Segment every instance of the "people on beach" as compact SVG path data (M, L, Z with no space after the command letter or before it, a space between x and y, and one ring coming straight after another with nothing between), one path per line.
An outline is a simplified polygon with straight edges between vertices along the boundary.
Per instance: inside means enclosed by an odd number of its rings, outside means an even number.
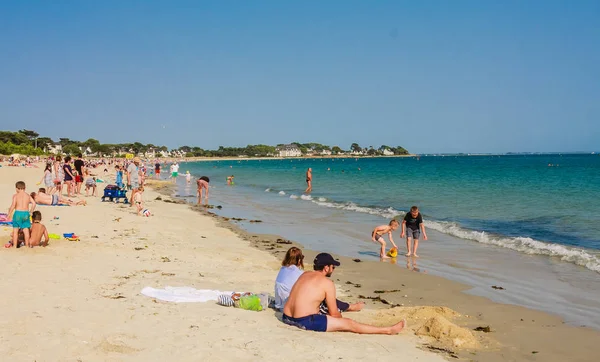
M314 271L302 273L292 288L288 299L284 307L282 321L287 324L306 330L325 332L344 331L365 334L398 334L406 325L405 319L390 327L380 327L359 323L351 319L342 317L336 306L336 291L334 283L329 278L340 264L330 254L322 253L316 256L314 260ZM319 314L319 307L324 299L328 308L328 315Z
M116 172L115 177L115 183L119 188L123 188L124 187L123 178L123 172L122 168L118 165L116 165L115 168Z
M310 193L312 190L312 168L308 168L306 172L306 179L307 187L305 191L305 193Z
M191 175L189 171L190 170L186 171L186 183L189 184L191 183Z
M25 182L19 181L15 183L16 192L13 196L11 206L9 207L8 216L12 221L13 228L12 243L13 246L18 246L18 239L19 229L23 230L25 246L31 247L30 242L30 226L31 228L30 214L36 209L36 202L30 195L25 192L26 186Z
M139 166L141 162L138 157L134 157L133 162L128 165L127 170L127 181L128 189L132 191L131 196L130 194L129 200L133 200L136 192L140 185L140 175ZM133 204L129 205L132 206Z
M76 202L70 199L65 198L61 195L55 193L51 195L47 193L45 188L39 188L38 192L33 192L29 195L35 200L35 202L40 205L55 206L70 206L87 205L87 202L84 200L80 200Z
M96 190L97 189L96 178L92 176L91 175L87 169L84 169L85 175L85 184L86 196L90 196L89 194L91 190L91 196L95 196L97 195Z
M397 247L393 240L392 232L398 229L400 223L395 219L390 221L388 225L382 225L378 226L372 231L371 238L373 242L377 242L381 244L380 253L380 259L386 259L390 258L386 255L386 243L383 237L384 234L388 234L389 239L391 244L396 248Z
M136 207L138 216L144 216L142 215L143 207L143 196L144 188L143 186L139 186L139 187L135 193L134 199L132 200Z
M199 200L202 199L203 192L205 191L205 199L208 199L209 195L209 185L210 179L206 176L201 176L197 181L197 188L198 196Z
M71 197L73 196L75 176L74 176L72 168L70 164L72 160L70 156L66 156L64 160L65 161L63 165L64 177L64 182L67 188L67 197Z
M234 175L231 175L226 178L227 184L229 186L233 185L234 183Z
M402 222L401 238L405 238L404 237L406 233L406 239L407 251L406 256L411 256L418 257L417 252L419 242L419 238L421 233L423 234L423 239L427 241L427 237L422 217L417 206L412 206L409 213L408 211L405 216Z
M77 174L75 178L75 185L74 194L81 194L81 188L83 183L84 167L85 163L82 158L83 157L81 153L77 154L77 158L74 162L74 167Z
M159 162L157 161L155 164L155 169L154 171L156 179L160 179L161 166Z
M32 220L33 222L30 229L30 243L31 247L36 246L44 246L44 247L48 245L49 239L48 232L45 226L42 223L41 225L42 215L40 211L34 211L32 214Z
M39 185L43 182L49 193L52 193L54 189L55 184L53 179L52 170L52 165L51 163L47 163L45 168L43 177L42 178L38 184Z
M53 165L53 170L55 189L54 191L60 194L62 193L62 185L64 181L64 172L62 168L62 164L61 163L62 159L60 155L57 155L54 160Z
M280 311L282 311L289 296L291 289L298 279L304 272L304 256L301 249L292 246L286 253L281 265L282 265L276 278L275 285L275 308ZM341 312L352 311L360 311L364 306L363 302L352 304L336 300L337 309ZM320 310L320 314L328 314L327 306L325 300L321 303Z
M171 165L171 178L172 178L174 183L176 183L176 182L178 175L179 166L177 162L176 162Z

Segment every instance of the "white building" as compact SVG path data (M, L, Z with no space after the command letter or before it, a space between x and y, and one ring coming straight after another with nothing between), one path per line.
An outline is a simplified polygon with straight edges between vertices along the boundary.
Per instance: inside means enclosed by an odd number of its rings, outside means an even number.
M390 156L390 155L394 155L394 152L389 149L385 148L387 149L385 149L382 151L383 155Z
M323 149L325 150L322 150L320 154L323 155L324 155L328 156L332 154L332 152L333 151L329 150Z
M298 157L302 155L301 151L296 144L289 144L287 145L280 146L276 148L279 157Z
M59 144L50 144L50 143L46 145L45 152L55 154L55 155L62 154L62 146Z

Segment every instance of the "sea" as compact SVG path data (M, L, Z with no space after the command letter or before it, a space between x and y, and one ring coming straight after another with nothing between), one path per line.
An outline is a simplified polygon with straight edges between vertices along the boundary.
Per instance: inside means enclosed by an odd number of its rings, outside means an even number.
M284 159L262 160L247 159L181 163L180 175L188 171L195 177L206 176L211 179L210 204L223 206L213 211L223 216L263 221L259 223L240 222L241 227L251 232L276 234L298 242L311 249L374 261L378 260L378 245L371 242L371 232L375 226L388 223L392 218L402 218L412 205L418 206L424 218L429 240L420 240L419 259L400 257L392 261L400 268L437 275L469 285L468 293L484 296L498 302L519 305L560 315L567 323L600 329L600 156L595 154L519 154L515 155L424 155L412 157ZM184 177L178 177L176 195L197 203L195 181L188 185ZM313 191L306 195L305 173L310 166L313 174ZM393 236L402 256L405 246L398 230ZM226 178L234 175L234 185L227 186Z

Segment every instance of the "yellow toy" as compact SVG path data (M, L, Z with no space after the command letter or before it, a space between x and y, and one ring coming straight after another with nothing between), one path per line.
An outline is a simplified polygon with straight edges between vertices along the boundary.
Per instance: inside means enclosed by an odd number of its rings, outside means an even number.
M388 256L392 258L393 258L397 257L398 253L398 251L396 247L392 247L387 253L387 257Z

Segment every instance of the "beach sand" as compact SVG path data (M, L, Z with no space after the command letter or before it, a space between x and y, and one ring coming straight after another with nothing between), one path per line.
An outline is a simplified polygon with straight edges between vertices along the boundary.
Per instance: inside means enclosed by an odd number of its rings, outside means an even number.
M362 336L345 333L314 333L284 325L274 311L253 312L219 306L214 303L171 303L158 301L140 294L143 287L189 286L199 289L233 290L271 293L282 255L291 245L279 235L251 235L224 218L212 215L203 207L190 207L171 197L168 184L152 182L151 189L145 192L145 199L154 216L147 218L137 217L133 209L121 204L102 203L99 198L87 198L89 207L39 207L50 233L76 232L82 241L53 240L48 248L20 249L2 249L0 260L5 277L0 284L5 307L0 313L0 356L9 361L142 361L319 360L439 361L443 358L480 361L595 361L600 350L598 331L565 325L558 317L525 308L494 303L485 298L462 293L469 287L438 277L416 272L387 263L356 261L343 257L333 276L341 299L352 302L362 300L367 303L365 310L344 315L362 322L380 325L393 324L406 317L410 328L397 336ZM16 180L28 183L28 192L35 191L43 169L1 167L0 198L8 208ZM8 241L10 229L0 227L1 240ZM306 260L311 261L316 252L305 249ZM489 326L491 333L472 330Z
M158 301L140 294L143 287L188 286L201 289L271 292L280 261L270 254L253 247L232 231L218 226L213 219L195 212L185 205L153 200L159 195L153 191L146 191L147 206L155 215L149 218L137 217L131 208L120 204L102 203L99 198L88 198L89 207L39 207L44 223L51 233L75 232L82 241L52 240L49 247L29 249L1 249L0 258L4 278L0 283L4 308L0 312L0 356L6 361L137 361L326 360L355 360L359 359L441 361L441 356L417 348L419 338L409 331L397 336L361 336L344 333L327 334L303 331L283 324L273 310L254 312L219 306L215 303L171 303ZM28 192L35 190L43 169L1 167L0 197L8 208L16 180L26 181ZM8 242L10 229L1 227L1 239Z

